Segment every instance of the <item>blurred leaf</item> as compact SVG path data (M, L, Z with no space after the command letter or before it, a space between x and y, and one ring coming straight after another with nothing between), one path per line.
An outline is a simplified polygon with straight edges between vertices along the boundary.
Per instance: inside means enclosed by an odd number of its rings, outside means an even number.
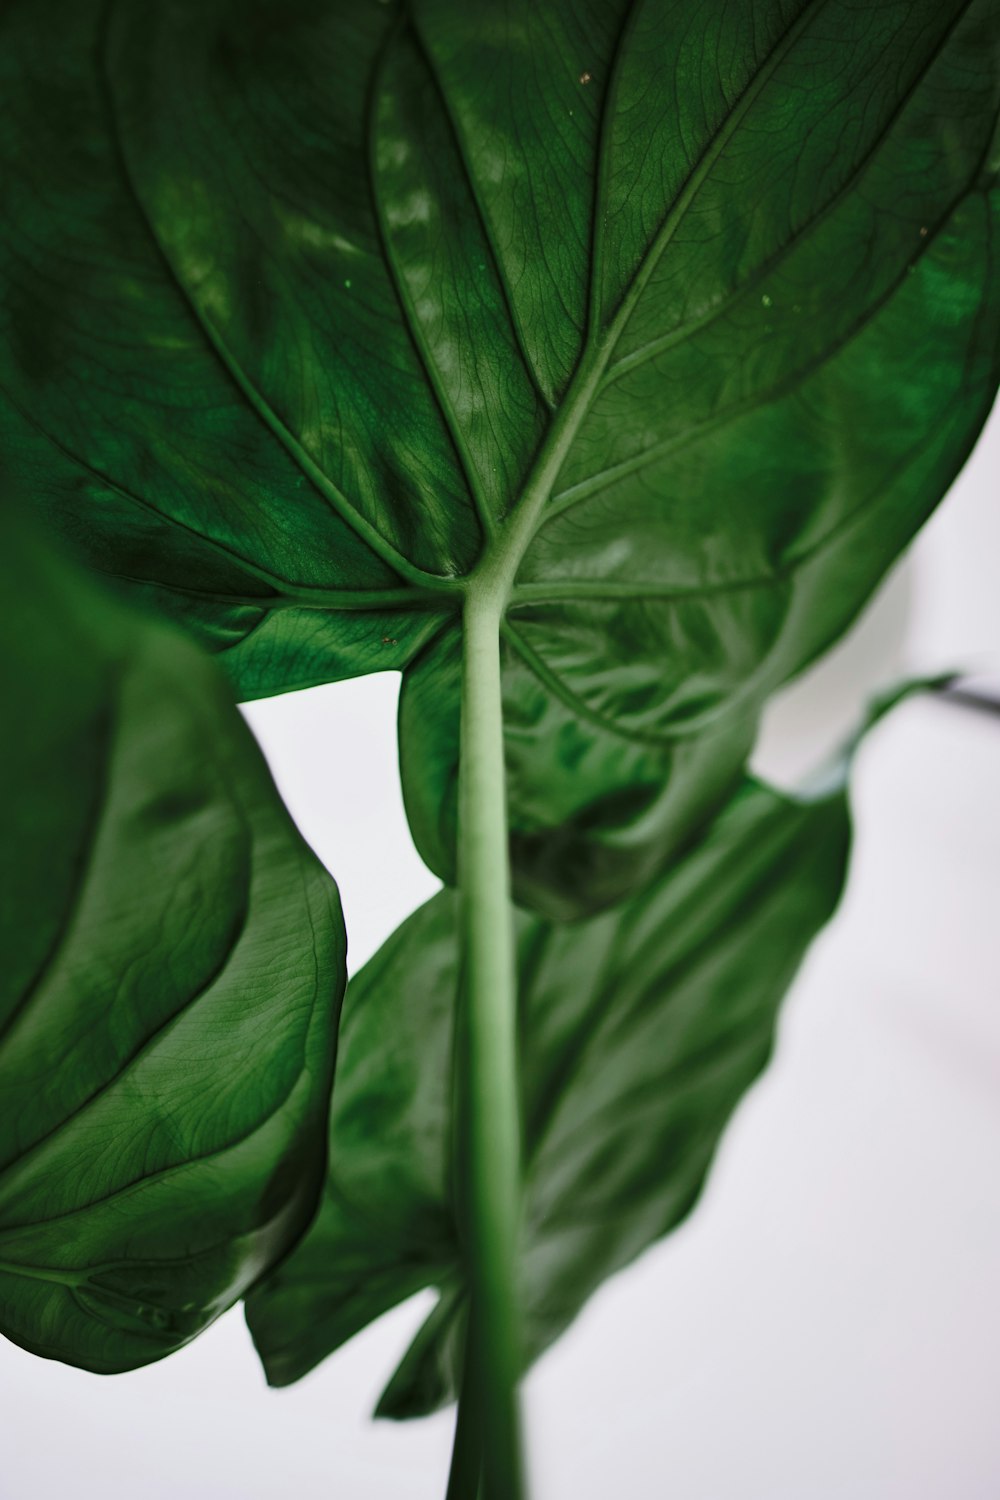
M994 0L745 0L719 7L692 0L547 0L331 5L315 0L177 0L152 6L100 0L11 0L2 21L6 224L0 258L6 446L45 510L91 559L187 622L223 659L244 698L408 664L400 720L405 792L414 837L433 870L453 879L460 602L479 561L518 568L504 657L512 846L517 897L561 918L596 909L645 883L736 785L764 698L843 630L961 467L996 392L1000 314L995 234L1000 15Z
M336 887L301 840L277 796L263 761L216 670L181 634L113 601L60 558L45 553L6 509L0 517L0 559L5 607L0 618L0 679L6 722L0 755L0 1330L28 1350L105 1374L137 1367L170 1353L202 1330L295 1242L314 1210L325 1164L325 1123L344 970L344 933Z
M730 1114L769 1058L778 1006L812 937L833 911L842 887L850 833L843 787L801 804L749 781L697 849L626 904L571 928L517 913L526 1194L520 1265L527 1360L532 1360L564 1330L600 1283L681 1221L693 1205ZM452 1397L465 1312L453 1177L455 1151L452 1064L457 986L456 895L446 889L411 917L348 986L331 1123L330 1170L319 1215L297 1249L248 1298L248 1320L271 1384L295 1381L379 1314L423 1286L439 1287L442 1299L382 1399L383 1414L412 1417Z

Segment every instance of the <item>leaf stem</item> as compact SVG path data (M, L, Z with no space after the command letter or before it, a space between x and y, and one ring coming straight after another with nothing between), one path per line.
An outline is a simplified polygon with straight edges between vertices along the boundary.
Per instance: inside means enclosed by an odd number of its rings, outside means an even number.
M459 1036L461 1050L463 1181L462 1209L471 1295L470 1321L476 1332L468 1345L469 1380L475 1383L482 1429L485 1500L522 1500L525 1494L517 1390L521 1361L515 1258L520 1202L520 1116L517 1059L516 988L506 813L499 628L506 595L501 588L479 588L466 596L463 658L459 791L459 854L460 933L463 986Z
M480 1392L478 1378L474 1323L471 1315L467 1318L462 1382L458 1403L451 1464L446 1500L478 1500L482 1470L483 1448Z

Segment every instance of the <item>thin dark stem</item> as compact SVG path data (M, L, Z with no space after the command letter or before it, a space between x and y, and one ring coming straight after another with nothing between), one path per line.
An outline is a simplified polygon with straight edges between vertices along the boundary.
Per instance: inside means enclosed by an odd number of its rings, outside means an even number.
M996 696L969 688L959 684L938 689L938 696L945 701L989 715L1000 716L1000 695Z

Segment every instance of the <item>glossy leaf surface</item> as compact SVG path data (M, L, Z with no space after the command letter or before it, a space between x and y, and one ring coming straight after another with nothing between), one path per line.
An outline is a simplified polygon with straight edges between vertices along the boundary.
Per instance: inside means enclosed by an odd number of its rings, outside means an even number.
M841 890L848 846L848 814L842 789L800 804L749 781L693 854L624 905L569 928L517 913L525 1169L525 1211L519 1263L528 1361L557 1337L600 1283L684 1218L697 1197L719 1138L734 1108L769 1057L779 1003L811 938L832 913ZM382 1413L405 1417L431 1410L453 1394L465 1312L454 1188L455 1157L452 1058L457 993L456 894L445 889L410 918L348 986L331 1123L330 1170L319 1215L298 1248L248 1299L248 1320L272 1384L293 1382L386 1309L423 1286L439 1287L441 1300L382 1399Z
M0 767L0 1331L30 1351L104 1373L137 1367L170 1353L202 1330L295 1242L314 1209L324 1165L325 1122L344 972L344 934L336 888L293 827L219 673L180 633L113 601L63 560L48 554L5 511L0 519L4 606L0 621L0 680L5 711Z
M407 667L400 742L411 827L431 868L452 879L461 598L494 564L517 574L504 647L514 883L520 897L562 917L598 907L645 881L738 777L763 697L839 634L962 465L996 390L1000 312L995 244L1000 22L994 0L746 0L720 7L687 0L416 1L408 7L295 0L176 0L151 6L120 0L14 0L3 21L4 155L12 186L0 262L6 442L49 513L101 567L129 578L221 653L243 697L386 667Z

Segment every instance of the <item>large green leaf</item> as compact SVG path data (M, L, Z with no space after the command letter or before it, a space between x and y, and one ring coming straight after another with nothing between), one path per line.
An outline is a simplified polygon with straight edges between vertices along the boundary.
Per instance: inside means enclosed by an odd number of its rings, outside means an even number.
M344 933L336 887L298 836L218 672L180 633L102 596L92 581L44 551L5 512L0 517L0 685L6 718L0 756L0 1331L33 1352L106 1373L132 1368L166 1355L196 1335L295 1242L314 1210L325 1164L326 1115L344 973Z
M99 567L126 577L220 652L244 697L385 667L406 667L400 740L410 821L424 857L446 880L453 876L460 605L478 566L519 564L504 650L512 842L517 894L560 916L599 906L647 879L739 775L763 697L837 636L951 481L975 438L996 389L1000 311L995 244L1000 17L994 0L743 0L722 6L694 0L493 0L334 5L318 0L10 0L1 29L7 223L0 258L6 442L48 512Z
M517 914L526 1204L519 1263L528 1361L557 1337L601 1281L678 1223L691 1209L730 1113L769 1057L778 1005L810 940L835 908L843 881L849 830L844 790L830 788L814 802L795 802L748 781L696 851L626 904L571 928ZM452 1054L457 985L456 894L446 889L413 915L348 986L331 1120L330 1167L320 1213L297 1249L247 1300L250 1326L272 1384L291 1383L387 1308L424 1285L440 1287L442 1298L382 1400L381 1412L402 1417L430 1410L453 1394L465 1309L453 1176L456 1151Z

